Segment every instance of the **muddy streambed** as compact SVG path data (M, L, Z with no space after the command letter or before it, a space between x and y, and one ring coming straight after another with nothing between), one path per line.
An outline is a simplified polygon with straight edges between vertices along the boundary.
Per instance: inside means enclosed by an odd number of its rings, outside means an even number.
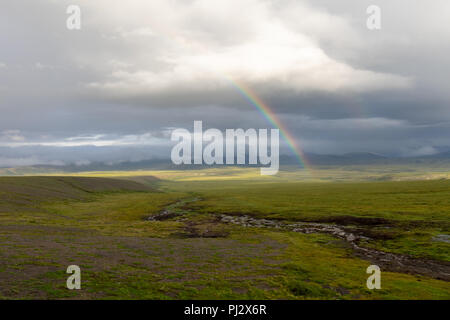
M308 222L288 222L277 220L256 218L246 215L231 215L219 214L215 215L220 223L233 224L244 227L255 228L269 228L306 234L315 233L323 233L328 234L348 244L354 255L361 258L369 261L373 264L378 265L382 270L387 271L424 275L441 280L450 281L450 262L415 258L405 255L386 252L366 247L360 244L370 242L372 238L356 233L353 228L336 224ZM147 220L151 221L173 219L182 221L186 223L187 219L186 215L193 212L186 208L186 204L201 200L197 198L191 199L184 199L170 205L158 214L148 217Z

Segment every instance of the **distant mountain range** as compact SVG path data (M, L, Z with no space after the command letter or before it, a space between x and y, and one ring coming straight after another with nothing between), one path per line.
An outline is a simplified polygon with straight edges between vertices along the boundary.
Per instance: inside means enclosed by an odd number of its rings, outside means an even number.
M376 164L381 165L404 164L441 164L450 164L450 152L445 152L427 156L413 157L390 157L374 153L348 153L340 155L329 155L307 154L306 157L311 164L319 166L348 165L372 165ZM293 164L299 161L292 157L283 157L279 159L281 164Z
M0 175L7 175L26 174L68 172L99 171L114 171L137 170L189 170L215 167L204 165L175 165L168 159L154 159L136 162L124 162L113 164L109 164L98 162L81 165L70 164L61 166L51 165L37 165L25 167L5 168L0 168ZM335 166L358 165L419 165L446 166L450 167L450 151L433 155L417 157L389 157L373 153L350 153L339 155L330 155L308 154L306 155L308 162L316 166ZM293 156L288 156L282 155L280 158L280 166L296 166L301 167L299 160Z
M336 155L328 155L310 154L306 154L306 158L309 163L316 165L350 165L373 164L378 163L376 164L388 163L395 158L389 158L378 154L372 153L346 153L348 154ZM295 157L287 156L285 157L280 157L280 164L294 164L299 162Z

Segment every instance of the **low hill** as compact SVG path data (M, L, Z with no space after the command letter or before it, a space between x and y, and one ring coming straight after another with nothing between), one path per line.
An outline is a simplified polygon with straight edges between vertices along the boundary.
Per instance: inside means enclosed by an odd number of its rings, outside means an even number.
M105 192L139 192L152 191L155 189L137 182L123 179L88 177L78 177L38 176L20 176L18 177L0 177L0 212L7 212L25 210L29 210L37 207L39 203L55 200L80 200L85 199L90 195Z

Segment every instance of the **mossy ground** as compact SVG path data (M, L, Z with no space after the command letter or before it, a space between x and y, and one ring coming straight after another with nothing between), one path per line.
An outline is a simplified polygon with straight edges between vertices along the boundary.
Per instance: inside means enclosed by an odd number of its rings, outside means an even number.
M449 233L450 182L445 180L402 182L306 182L284 176L276 178L255 178L253 170L243 171L239 169L228 172L194 171L177 175L172 172L161 172L157 180L147 177L149 173L85 173L138 181L152 188L148 190L123 189L115 182L115 189L86 190L84 185L75 192L76 197L42 196L34 198L30 185L35 185L34 176L21 181L28 192L2 187L2 199L9 199L8 210L0 211L0 297L4 299L226 299L450 299L450 287L448 282L422 276L382 271L381 290L369 290L366 286L368 261L356 258L343 242L325 234L302 234L273 229L251 228L220 223L213 217L217 213L250 214L255 216L288 220L312 220L345 216L386 219L388 225L372 226L373 232L388 232L393 236L374 240L366 245L384 250L440 260L449 261L449 243L433 241L433 235ZM198 201L184 203L184 220L146 221L147 217L158 213L180 200L193 198ZM73 291L66 289L66 267L73 264L80 265L82 272L82 290ZM216 237L203 237L204 230L214 230ZM27 201L15 204L13 200L19 198ZM68 187L63 191L72 194Z

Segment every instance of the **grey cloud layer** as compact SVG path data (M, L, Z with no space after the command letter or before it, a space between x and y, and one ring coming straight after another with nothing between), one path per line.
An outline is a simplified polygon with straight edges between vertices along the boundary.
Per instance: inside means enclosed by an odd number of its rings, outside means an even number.
M268 1L263 0L127 1L84 1L18 0L2 3L0 14L0 141L2 151L0 165L9 165L16 159L18 163L61 161L103 160L106 153L112 160L127 160L127 154L116 151L108 153L93 151L95 147L112 150L129 137L145 137L147 145L136 142L132 148L142 151L139 157L164 156L169 142L162 132L169 127L192 127L193 120L202 120L209 128L268 127L268 123L235 88L234 82L245 84L259 94L280 117L307 151L321 153L369 151L398 155L428 154L450 145L450 94L447 89L450 71L450 4L444 0L427 3L420 1L377 1L382 10L382 30L367 31L365 10L371 1L296 1L292 0ZM71 137L104 135L104 145L91 141L92 150L83 153L69 152ZM65 28L66 9L69 4L79 4L82 11L82 31L70 31ZM43 159L41 149L46 148L47 155Z

